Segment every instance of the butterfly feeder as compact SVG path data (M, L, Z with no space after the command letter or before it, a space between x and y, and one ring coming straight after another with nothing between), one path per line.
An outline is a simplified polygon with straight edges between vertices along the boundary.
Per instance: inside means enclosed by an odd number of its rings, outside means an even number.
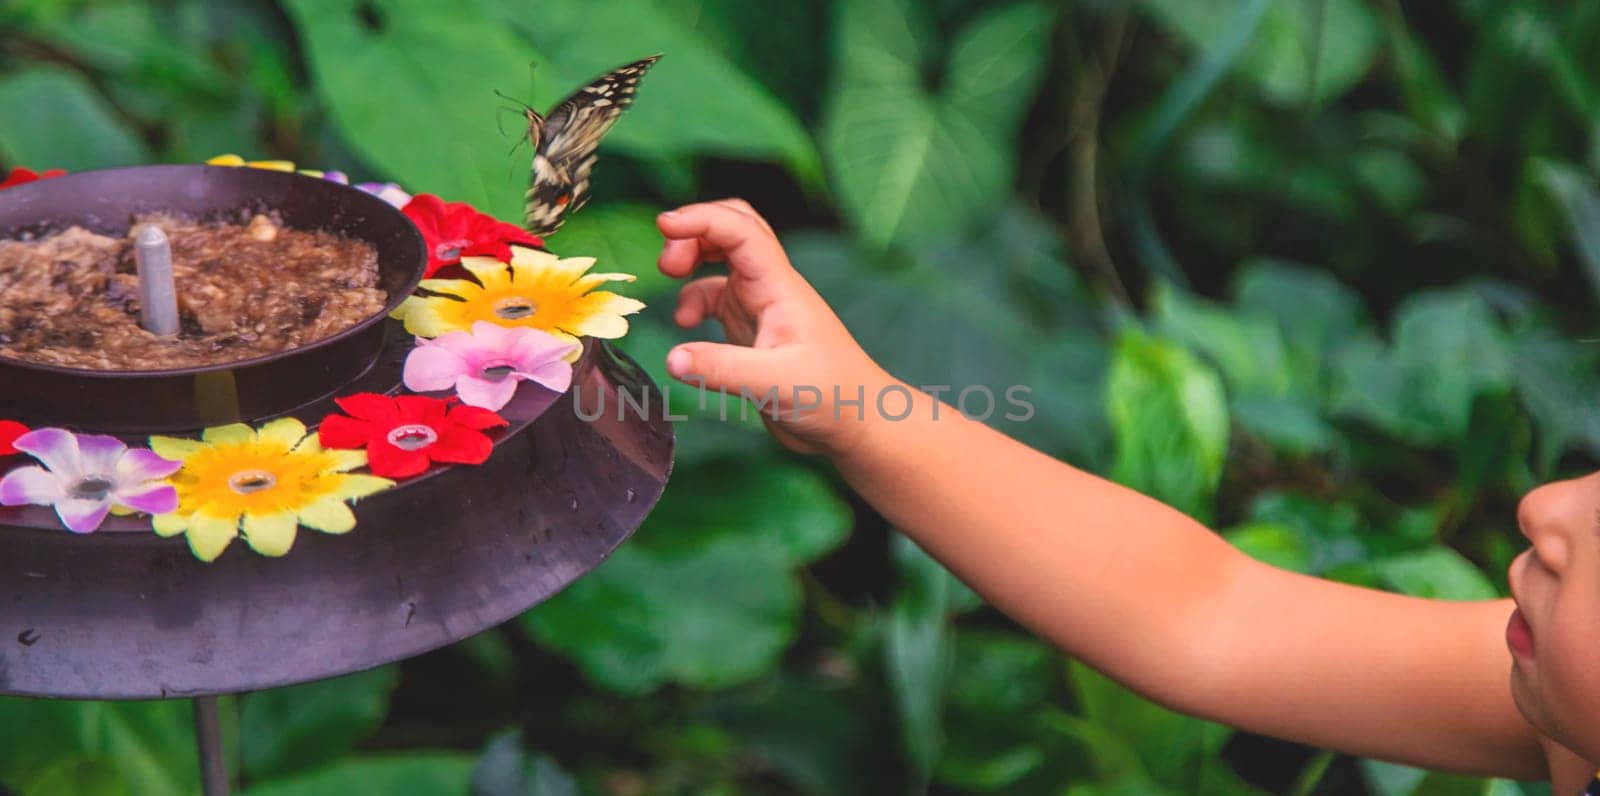
M585 339L568 392L558 394L525 382L499 414L510 424L493 432L493 453L478 466L439 465L353 504L359 527L346 535L301 532L287 556L258 556L236 544L209 564L198 560L183 539L155 535L149 518L110 516L94 534L67 533L47 506L0 507L0 694L75 699L194 699L204 792L227 792L215 697L323 679L405 659L463 639L525 612L597 566L638 527L661 495L673 460L674 436L657 388L638 366L608 343ZM334 410L334 396L399 391L403 359L416 343L389 314L416 288L426 262L423 240L410 220L382 200L350 187L297 174L255 169L168 165L85 172L15 187L0 194L0 241L76 226L121 236L132 218L155 211L202 219L271 211L289 228L332 232L374 246L386 309L329 337L293 349L234 362L161 370L88 370L0 357L0 418L121 438L139 446L152 434L195 435L202 428L294 416L310 428ZM161 285L164 246L148 232L138 240L145 312L170 311L171 287ZM145 317L147 330L173 319Z

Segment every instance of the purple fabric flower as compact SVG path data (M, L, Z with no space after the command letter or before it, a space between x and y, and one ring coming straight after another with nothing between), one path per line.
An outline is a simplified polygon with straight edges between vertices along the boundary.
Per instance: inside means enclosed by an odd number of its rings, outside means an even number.
M365 182L356 184L357 188L374 195L398 209L403 208L411 201L412 195L406 192L396 183Z
M530 380L557 392L565 392L571 384L572 366L565 358L576 346L544 331L526 327L504 327L483 321L473 323L471 332L457 331L448 333L431 340L420 338L405 362L403 376L405 387L416 392L456 389L461 402L496 412L512 399L519 381Z
M154 515L172 512L179 505L175 488L161 480L180 469L181 463L166 459L145 448L130 449L114 437L99 435L77 435L60 428L41 428L18 437L13 446L19 451L27 453L45 465L21 467L0 478L0 505L13 506L32 504L53 506L66 528L79 534L96 531L109 512L142 512Z
M364 182L352 184L358 189L376 196L396 208L402 208L411 201L412 195L404 191L397 183ZM341 171L335 170L321 173L323 179L345 185L352 185L347 174Z

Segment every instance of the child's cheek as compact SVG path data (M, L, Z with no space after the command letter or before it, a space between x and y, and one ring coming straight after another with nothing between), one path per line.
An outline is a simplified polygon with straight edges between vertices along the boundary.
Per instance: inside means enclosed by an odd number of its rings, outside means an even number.
M1592 756L1600 753L1600 656L1593 655L1593 650L1600 648L1600 572L1596 577L1582 578L1583 583L1574 582L1578 577L1569 577L1560 590L1552 616L1554 620L1541 638L1536 639L1536 661L1543 674L1545 707L1571 738L1561 739L1576 750Z

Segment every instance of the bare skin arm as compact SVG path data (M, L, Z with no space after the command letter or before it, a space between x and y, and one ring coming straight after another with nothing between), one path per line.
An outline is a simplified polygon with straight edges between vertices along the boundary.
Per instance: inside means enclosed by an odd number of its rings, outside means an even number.
M1510 601L1455 603L1418 599L1342 585L1272 568L1239 553L1207 528L1162 503L1045 456L942 405L935 421L933 398L906 386L917 402L910 419L898 422L822 410L768 422L776 437L794 449L828 455L862 497L992 603L1044 638L1158 702L1172 708L1261 733L1397 762L1476 774L1542 779L1549 771L1536 733L1515 708L1507 683L1510 660L1503 641ZM867 357L827 306L793 268L768 227L745 203L731 200L682 208L658 221L667 241L659 262L664 273L684 278L702 261L727 260L731 274L692 281L682 293L676 319L686 327L714 317L722 323L730 343L689 343L668 355L672 375L711 387L787 393L796 385L865 387L869 396L896 382Z
M1143 694L1175 709L1260 733L1412 765L1483 775L1542 778L1547 768L1535 734L1512 703L1506 681L1511 662L1503 638L1511 601L1456 603L1413 598L1311 578L1265 565L1236 551L1212 531L1164 504L1040 454L944 406L938 421L930 420L932 398L919 394L924 404L911 420L867 423L864 440L835 462L854 488L885 516L1000 609L1038 634Z

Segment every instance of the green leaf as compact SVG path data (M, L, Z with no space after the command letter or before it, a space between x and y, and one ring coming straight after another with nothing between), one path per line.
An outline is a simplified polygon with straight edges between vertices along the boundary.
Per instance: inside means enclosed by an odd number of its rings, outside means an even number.
M749 688L710 693L700 714L744 742L746 748L806 793L845 796L871 796L904 791L903 774L906 765L898 747L886 741L895 731L888 721L889 709L862 710L864 700L878 706L878 694L855 689L829 678L803 676L790 669Z
M1292 357L1306 357L1306 352L1291 355L1277 319L1266 312L1226 309L1160 282L1152 293L1151 313L1154 326L1162 335L1202 354L1218 368L1228 385L1231 413L1241 426L1279 449L1304 454L1327 450L1336 444L1336 433L1319 417L1315 385L1299 382Z
M186 95L189 105L204 99L216 100L230 96L229 76L198 48L173 46L174 36L184 34L170 10L143 4L115 4L83 8L71 18L46 26L41 37L74 55L87 65L123 80L131 80L143 87L177 95Z
M1413 120L1453 148L1465 130L1466 114L1459 99L1450 88L1433 57L1408 29L1398 6L1392 6L1389 13L1383 15L1384 27L1389 40L1389 47L1406 111Z
M1362 760L1360 765L1367 781L1379 796L1410 796L1428 775L1427 770L1376 760Z
M1104 733L1130 747L1144 769L1154 781L1182 792L1195 792L1203 761L1215 756L1233 733L1230 728L1170 711L1147 700L1085 665L1074 660L1069 669L1069 679L1078 696L1084 719Z
M254 154L236 152L252 140L260 120L260 114L253 108L241 104L227 109L215 109L193 106L184 108L169 117L168 136L160 156L164 161L199 163L223 153Z
M990 10L959 32L951 52L950 79L943 93L930 94L920 81L924 44L919 40L920 8L903 0L846 0L840 4L836 46L837 82L826 111L821 139L841 202L862 238L875 246L922 241L957 235L1002 204L1016 170L1014 149L1022 113L1030 102L1046 65L1051 12L1042 6L1026 2Z
M1521 796L1526 792L1512 781L1500 779L1483 779L1426 770L1375 760L1361 760L1361 770L1377 796Z
M1472 563L1453 550L1440 546L1428 548L1379 560L1373 563L1374 569L1388 585L1406 594L1422 597L1452 600L1480 600L1493 599L1499 596L1490 580Z
M1393 345L1387 349L1375 342L1364 340L1346 347L1339 360L1341 383L1333 400L1337 410L1362 419L1405 440L1420 444L1436 444L1460 439L1467 431L1472 403L1479 394L1509 388L1512 370L1509 344L1502 325L1482 298L1467 288L1418 293L1406 301L1397 312Z
M809 108L822 92L816 76L825 72L827 23L831 10L827 3L750 3L743 0L657 0L663 8L670 11L705 40L775 92L782 103L790 108Z
M1020 781L1041 769L1052 756L1031 717L1052 701L1060 657L1054 650L1032 638L1013 633L973 630L963 630L954 636L955 654L948 682L946 738L935 772L939 782L969 791L990 792L1021 789Z
M1215 46L1194 62L1161 96L1132 146L1130 187L1126 204L1126 214L1135 249L1143 266L1155 276L1184 286L1187 282L1181 267L1162 239L1151 213L1145 185L1157 156L1171 136L1213 91L1227 71L1238 62L1272 4L1266 0L1243 0L1221 21L1228 33L1216 39ZM1172 4L1164 0L1157 7L1172 8Z
M1094 321L1097 310L1057 253L1054 233L1020 210L1007 209L992 228L968 240L918 249L916 259L905 264L883 262L838 235L815 233L788 235L784 240L793 263L826 300L877 362L913 385L941 392L937 397L1030 444L1051 451L1066 449L1085 457L1098 454L1105 437L1101 394L1106 362L1105 347Z
M1274 319L1281 334L1290 383L1294 392L1323 399L1333 379L1335 352L1350 341L1371 336L1370 323L1366 316L1361 297L1327 271L1289 262L1267 258L1254 258L1241 264L1233 290L1240 311Z
M1236 208L1232 202L1220 207L1205 203L1183 208L1187 227L1228 245L1231 250L1246 251L1260 247L1259 236L1267 231L1260 223L1262 209L1271 208L1275 218L1310 216L1319 223L1332 225L1364 223L1366 209L1371 203L1342 152L1331 157L1284 140L1280 128L1263 119L1247 116L1241 120L1199 118L1180 140L1173 164L1180 176L1190 178L1195 185L1189 190L1206 189L1201 196L1232 195L1250 199ZM1163 278L1182 284L1158 271Z
M503 733L491 740L477 764L472 779L474 796L579 796L577 782L554 760L546 755L527 752L522 746L520 732L512 730Z
M1508 483L1510 474L1528 458L1530 433L1526 415L1508 393L1482 393L1473 404L1467 432L1456 449L1457 470L1453 500L1467 508L1481 495L1493 494L1496 489Z
M530 160L526 152L515 158L506 155L511 142L500 134L496 121L502 103L493 90L515 91L536 52L497 21L480 0L443 4L420 0L287 0L284 5L301 40L316 90L342 136L356 154L410 191L435 193L448 201L464 201L501 220L520 221Z
M469 793L475 762L472 756L458 753L412 751L403 756L379 756L348 758L332 765L307 773L271 781L245 790L243 796L345 796L358 793L379 793L397 796L443 796L450 793L465 796Z
M1045 69L1054 15L1045 4L1022 2L998 6L975 19L958 33L950 49L946 71L945 97L952 108L965 112L974 125L993 133L1014 132L1026 114Z
M926 787L943 740L942 705L953 652L952 632L948 624L955 578L903 535L896 535L891 542L901 581L887 620L885 651L889 683L899 714L901 737L911 760L919 790Z
M1543 326L1533 326L1517 334L1513 341L1512 365L1519 399L1533 420L1538 441L1534 465L1537 472L1545 476L1552 475L1560 455L1577 445L1590 455L1600 455L1600 357L1592 345L1571 340Z
M573 658L596 684L620 693L643 694L671 681L702 688L724 687L749 680L772 668L798 629L802 593L792 571L836 546L850 530L851 514L825 480L805 468L773 465L732 469L714 466L674 476L674 485L636 536L600 567L554 599L524 616L523 624L534 637Z
M114 762L102 758L90 756L62 757L33 778L20 792L21 796L120 796L131 793L128 785L122 778Z
M1209 519L1228 444L1229 416L1221 383L1216 373L1182 348L1130 330L1119 339L1109 375L1106 400L1116 445L1111 471L1114 479L1203 520Z
M385 667L361 673L307 684L258 692L240 698L241 759L244 774L256 780L309 769L346 754L381 724L388 713L390 695L398 683L399 673L395 667Z
M1557 201L1565 215L1570 236L1579 261L1594 293L1600 300L1600 195L1596 192L1593 180L1577 169L1563 164L1545 161L1536 163L1535 167L1542 182Z
M1289 528L1301 542L1309 556L1306 571L1315 574L1337 567L1362 561L1368 556L1362 533L1367 525L1354 507L1348 503L1319 501L1296 493L1268 491L1259 495L1251 502L1247 514L1249 523Z
M525 3L503 0L498 4L504 21L527 37L545 56L534 75L534 105L545 109L606 71L657 52L665 56L642 81L635 105L607 138L607 145L635 154L662 157L690 154L707 154L782 162L807 182L817 182L821 171L815 145L793 112L696 33L650 0L569 0L541 3L532 14ZM499 79L522 79L527 62Z
M1306 455L1328 451L1337 447L1340 441L1333 427L1323 420L1307 397L1295 396L1238 396L1229 401L1229 408L1232 416L1242 428L1259 437L1275 448L1293 454Z
M662 274L656 264L664 241L655 223L657 210L639 204L612 204L593 207L573 215L549 242L551 250L565 257L587 256L597 258L597 271L630 273L637 277L639 281L613 290L646 301L661 300L670 302L677 287L676 281Z
M0 78L0 156L13 165L23 165L39 170L58 168L77 171L106 167L135 165L149 161L149 152L139 138L80 74L57 66L34 66L18 69Z
M1408 155L1393 148L1373 147L1355 151L1350 158L1350 164L1359 180L1386 211L1396 217L1404 218L1417 210L1427 193L1427 176Z
M1312 558L1306 541L1299 532L1287 526L1269 523L1254 522L1241 525L1224 532L1223 537L1242 552L1262 562L1284 569L1304 573L1310 571Z
M725 400L720 394L701 390L697 386L672 379L664 367L665 358L673 346L692 339L700 339L700 330L686 331L676 327L669 319L675 301L667 299L657 303L630 321L630 332L623 342L628 354L648 372L655 383L664 388L670 414L688 419L676 424L677 441L675 455L678 469L685 470L721 459L756 459L774 456L780 448L766 431L757 408L732 393ZM608 403L606 411L614 417L616 409Z
M187 701L131 702L120 703L34 700L8 697L0 698L0 750L0 786L21 790L60 762L93 757L111 766L130 792L141 795L160 796L195 793L199 787L195 758L192 705Z
M1282 396L1290 390L1291 379L1283 337L1271 316L1233 312L1160 281L1152 292L1150 312L1155 329L1164 336L1175 340L1200 353L1217 366L1232 393L1251 395Z
M1284 105L1320 104L1344 94L1364 77L1378 53L1382 32L1369 6L1357 0L1322 0L1318 2L1272 3L1235 74L1253 85L1267 100ZM1230 14L1243 4L1242 0L1141 0L1141 5L1166 29L1207 54L1224 48L1234 28L1229 27Z

